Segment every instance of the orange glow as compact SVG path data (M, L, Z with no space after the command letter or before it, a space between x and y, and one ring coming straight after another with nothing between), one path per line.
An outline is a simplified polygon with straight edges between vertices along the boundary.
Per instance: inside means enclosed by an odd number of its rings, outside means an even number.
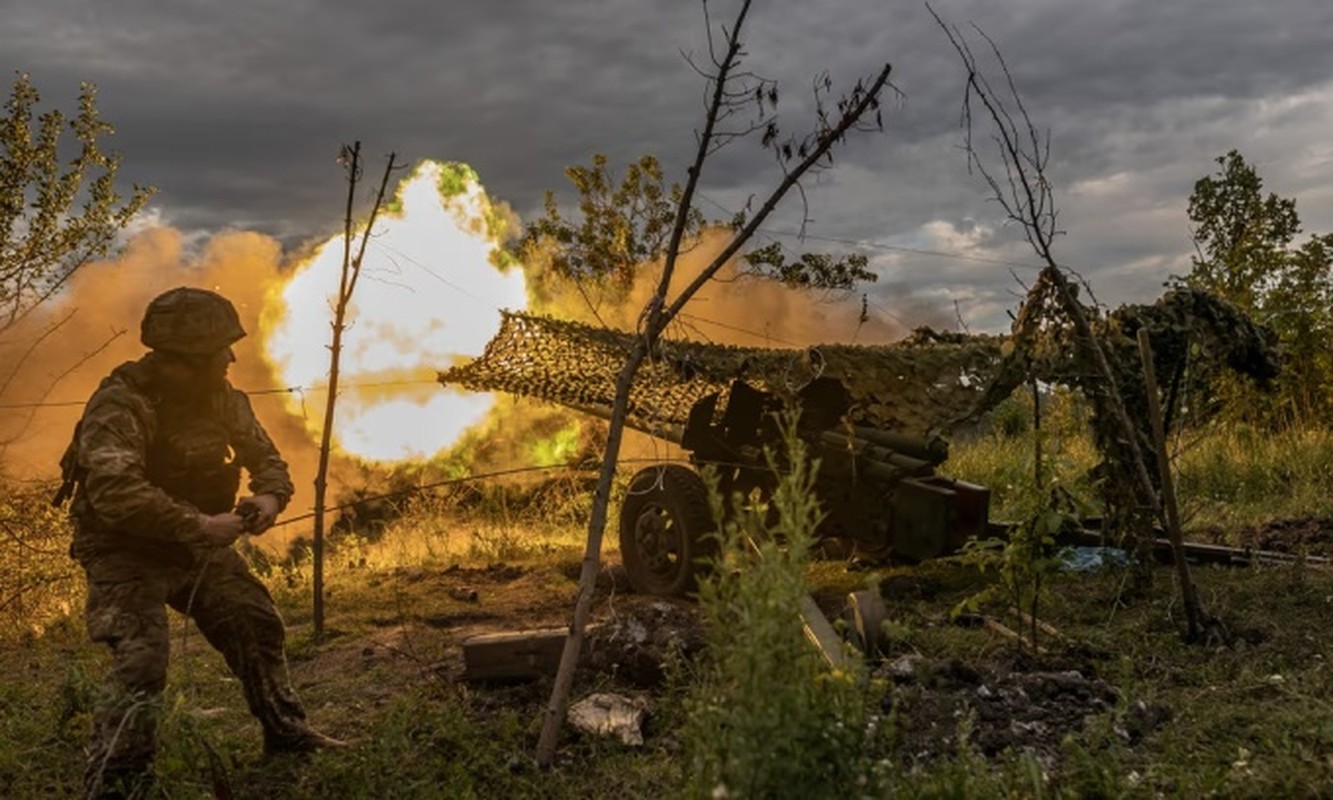
M499 325L499 308L525 308L526 293L522 270L516 264L503 271L493 265L501 216L467 166L425 161L399 185L393 201L377 220L349 306L343 338L334 441L343 451L373 461L429 458L452 445L467 428L482 419L492 406L494 397L443 389L435 380L435 371L461 357L478 356ZM283 383L306 390L293 394L288 402L316 437L323 418L333 315L343 255L343 236L331 237L283 283L274 288L262 319L266 356Z

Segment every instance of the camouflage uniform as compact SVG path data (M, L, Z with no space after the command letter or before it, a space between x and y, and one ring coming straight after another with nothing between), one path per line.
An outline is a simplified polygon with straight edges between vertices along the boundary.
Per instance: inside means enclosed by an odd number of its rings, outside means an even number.
M232 548L211 546L203 536L199 515L231 512L244 467L252 494L270 494L284 507L294 491L287 466L254 415L246 395L228 385L191 397L176 396L159 378L160 354L154 352L116 368L91 397L68 456L78 481L71 509L75 532L70 554L84 566L88 582L87 623L91 638L111 648L110 692L96 711L86 779L94 794L113 780L145 775L154 757L156 702L165 685L169 648L166 605L188 615L242 683L249 708L263 725L266 750L280 750L309 733L301 706L291 690L283 654L284 628L270 595Z

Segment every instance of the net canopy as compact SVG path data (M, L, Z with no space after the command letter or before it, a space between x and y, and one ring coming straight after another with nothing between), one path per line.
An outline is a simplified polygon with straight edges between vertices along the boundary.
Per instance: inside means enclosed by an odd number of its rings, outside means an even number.
M853 403L849 416L852 423L923 436L948 431L951 426L976 414L1003 367L1006 337L942 333L923 328L898 343L874 346L835 344L792 349L738 347L663 337L638 371L630 395L629 422L648 431L664 425L683 425L694 403L711 393L724 393L735 378L788 399L816 377L838 378L848 390ZM505 392L574 407L609 408L614 399L616 380L635 340L632 333L523 312L506 311L500 329L479 358L439 373L439 381L476 391Z
M788 399L817 377L837 378L848 390L852 403L848 416L851 423L918 436L945 435L1003 401L1020 385L1033 379L1077 387L1095 396L1106 388L1055 298L1053 282L1045 274L1029 291L1010 336L974 335L920 329L895 344L865 346L834 344L789 349L740 347L661 337L640 369L630 392L629 423L646 431L685 423L692 405L711 393L724 393L736 378ZM500 329L480 357L439 373L439 381L477 391L504 392L583 409L609 409L614 399L616 380L638 334L525 312L505 311ZM1151 305L1127 305L1103 316L1095 306L1085 307L1120 386L1134 401L1144 393L1134 332L1142 326L1150 331L1160 381L1194 361L1246 375L1262 383L1277 373L1281 359L1270 332L1215 295L1176 286Z

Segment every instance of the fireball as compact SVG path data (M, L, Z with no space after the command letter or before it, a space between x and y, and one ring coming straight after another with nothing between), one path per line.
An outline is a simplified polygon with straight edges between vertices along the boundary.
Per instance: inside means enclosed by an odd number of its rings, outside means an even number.
M465 165L424 161L400 184L370 233L360 277L350 298L343 337L333 438L342 451L374 462L427 458L447 449L464 431L487 416L494 396L444 389L434 380L438 367L479 355L500 324L499 309L526 307L526 291L521 267L505 264L499 248L504 217L488 198L475 173ZM304 417L312 434L318 436L327 395L331 334L343 258L343 236L331 237L275 291L261 320L266 358L290 390L289 409Z

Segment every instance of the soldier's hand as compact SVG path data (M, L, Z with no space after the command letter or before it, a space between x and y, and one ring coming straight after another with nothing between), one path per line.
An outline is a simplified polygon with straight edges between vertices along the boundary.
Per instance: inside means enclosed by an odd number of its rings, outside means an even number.
M276 496L269 494L261 494L241 499L237 504L237 511L242 515L246 522L245 533L256 535L263 533L273 526L277 516L280 512L281 504Z
M228 547L245 531L245 520L239 515L232 513L226 513L210 515L200 513L199 518L201 533L206 542L211 545L219 547Z

